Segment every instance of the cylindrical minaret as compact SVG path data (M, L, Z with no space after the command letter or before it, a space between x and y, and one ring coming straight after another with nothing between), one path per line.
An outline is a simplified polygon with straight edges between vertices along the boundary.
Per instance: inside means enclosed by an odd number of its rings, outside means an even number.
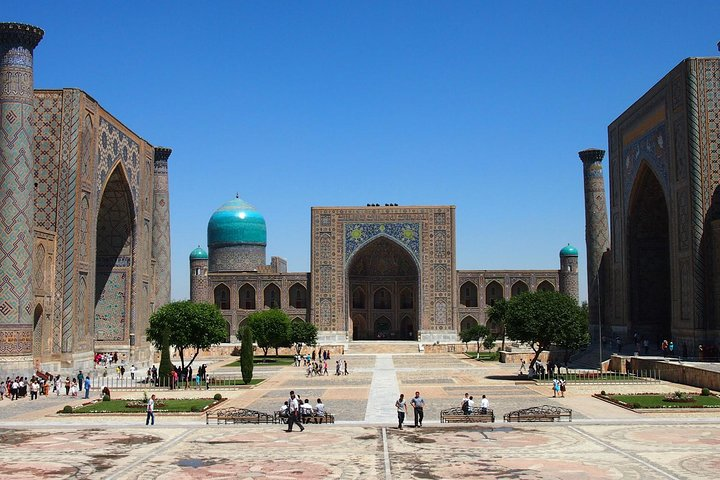
M33 26L15 23L0 23L0 264L0 355L28 355L32 353L33 304L32 279L32 254L34 238L34 212L33 147L34 127L33 120L34 98L33 75L33 51L44 35L43 30Z
M572 297L579 302L578 267L578 252L576 248L569 244L560 250L559 292Z
M602 256L609 246L609 233L602 162L605 154L605 150L593 149L587 149L578 153L583 164L585 202L588 293L589 319L591 324L599 324L598 294L600 285L598 284L599 272Z
M152 256L156 259L155 276L155 307L159 308L170 301L170 288L171 284L170 267L170 227L168 173L168 158L172 152L171 148L156 147L154 158L153 222L152 235Z
M209 301L208 294L208 253L199 246L190 253L190 301L197 303Z

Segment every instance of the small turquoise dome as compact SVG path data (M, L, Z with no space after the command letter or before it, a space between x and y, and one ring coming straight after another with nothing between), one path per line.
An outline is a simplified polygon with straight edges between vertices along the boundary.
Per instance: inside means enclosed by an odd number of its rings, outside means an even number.
M214 212L209 221L207 231L209 248L245 244L266 246L266 226L264 217L251 205L243 200L236 197L223 205Z
M198 247L193 250L190 254L190 261L195 260L208 259L208 253L202 248L198 245Z
M572 245L568 244L568 245L561 249L560 254L561 257L570 256L578 256L578 250L574 247Z

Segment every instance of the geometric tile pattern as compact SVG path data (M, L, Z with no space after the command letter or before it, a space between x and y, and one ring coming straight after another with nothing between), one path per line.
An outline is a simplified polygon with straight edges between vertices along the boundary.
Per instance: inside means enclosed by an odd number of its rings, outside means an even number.
M60 153L60 139L62 112L62 97L53 92L38 92L35 96L35 106L34 169L35 195L35 225L50 230L56 230L56 210Z
M156 307L159 307L170 301L170 226L168 172L168 160L171 150L166 148L156 148L154 160L153 222L152 231L152 255L156 262Z
M629 144L623 146L623 155L625 171L623 175L624 181L623 191L625 208L629 208L629 198L633 180L635 180L642 161L646 161L657 176L667 195L669 191L669 175L668 171L669 159L668 138L666 134L666 124L663 122L647 131L643 136Z
M109 275L95 307L95 328L97 339L105 341L123 341L125 338L125 328L127 313L126 303L129 296L129 282L128 269L115 269Z
M396 240L410 252L418 262L420 259L420 223L345 223L345 257L346 261L351 257L354 252L378 236L387 236Z

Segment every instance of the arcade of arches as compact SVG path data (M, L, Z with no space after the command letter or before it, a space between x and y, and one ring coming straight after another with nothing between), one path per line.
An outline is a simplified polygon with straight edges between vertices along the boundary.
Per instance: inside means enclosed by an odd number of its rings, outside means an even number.
M381 237L367 244L353 256L348 268L348 283L350 291L350 317L352 321L352 339L357 340L381 339L398 340L415 340L417 336L418 302L418 288L419 280L418 271L415 261L407 251L395 242L385 237Z

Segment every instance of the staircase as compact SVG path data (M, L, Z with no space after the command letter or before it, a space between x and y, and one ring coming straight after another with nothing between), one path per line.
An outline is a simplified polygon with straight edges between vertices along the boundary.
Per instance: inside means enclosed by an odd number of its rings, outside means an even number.
M413 341L353 341L347 343L345 350L345 354L384 354L419 353L418 343Z

